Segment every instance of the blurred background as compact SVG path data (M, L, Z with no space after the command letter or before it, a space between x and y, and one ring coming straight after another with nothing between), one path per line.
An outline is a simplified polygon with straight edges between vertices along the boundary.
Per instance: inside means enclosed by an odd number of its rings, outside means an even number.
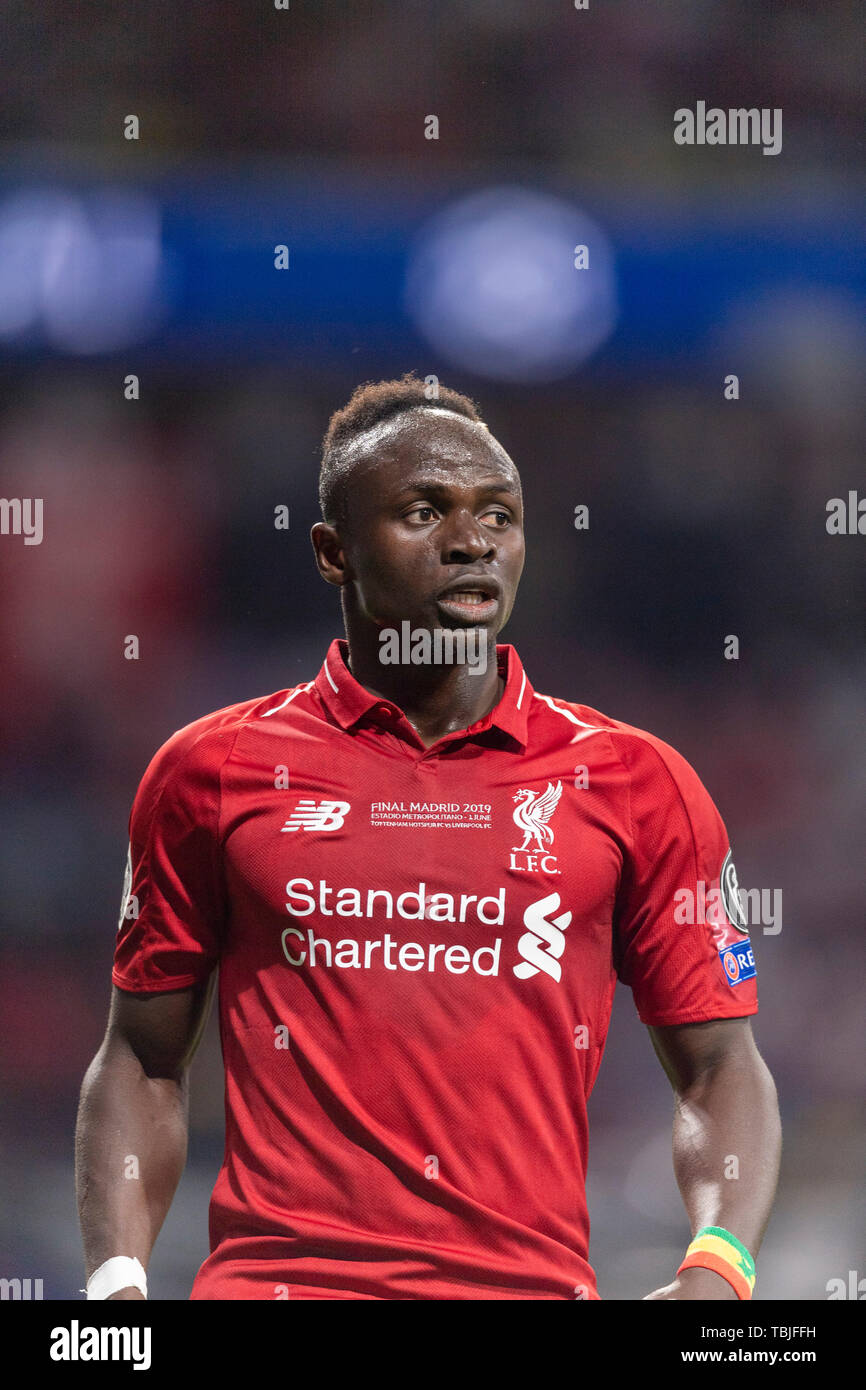
M582 12L565 0L291 1L64 5L8 0L0 24L5 71L0 102L0 495L45 501L42 544L0 534L0 907L1 1276L43 1277L46 1299L75 1298L85 1282L72 1183L72 1137L80 1080L104 1033L132 795L151 755L173 730L211 710L313 677L341 624L338 602L312 565L319 444L329 416L360 382L416 371L469 394L523 473L528 560L515 614L500 640L515 644L537 690L593 706L671 741L694 765L726 819L742 886L783 890L782 931L753 929L761 1005L753 1030L779 1087L785 1142L781 1187L759 1264L758 1298L826 1299L828 1280L864 1270L862 1167L866 1126L863 1092L866 538L827 534L827 501L865 488L863 18L849 1L595 0ZM670 1161L672 1094L623 986L590 1110L590 1253L603 1298L635 1299L671 1278L689 1236ZM190 1162L150 1266L153 1296L184 1299L207 1248L207 1203L222 1155L222 1074L215 1015L193 1066ZM697 105L782 109L784 147L675 145L674 111ZM139 636L140 659L123 659L126 635ZM290 507L289 530L274 529L277 505ZM575 246L589 247L589 268L574 269ZM739 660L723 658L727 636L739 637ZM589 507L589 529L574 529L576 506ZM729 375L739 377L739 399L724 398Z

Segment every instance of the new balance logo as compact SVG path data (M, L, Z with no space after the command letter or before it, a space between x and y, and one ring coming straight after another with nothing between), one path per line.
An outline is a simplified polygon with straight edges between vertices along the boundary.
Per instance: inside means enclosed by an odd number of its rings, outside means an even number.
M332 800L324 800L317 803L311 799L302 799L281 829L281 833L302 830L332 831L343 826L345 817L351 808L350 803Z
M527 907L524 913L524 924L528 929L520 938L517 944L518 953L524 958L521 963L513 967L514 974L521 979L528 979L542 971L559 983L561 976L559 960L565 949L564 931L571 922L572 914L570 909L549 921L548 917L559 908L561 900L559 893L553 893Z

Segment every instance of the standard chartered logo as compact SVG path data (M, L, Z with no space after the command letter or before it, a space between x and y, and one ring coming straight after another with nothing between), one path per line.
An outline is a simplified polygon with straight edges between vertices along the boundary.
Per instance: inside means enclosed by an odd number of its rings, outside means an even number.
M358 969L499 976L503 938L497 937L489 944L432 941L424 931L422 941L405 940L386 931L377 938L324 934L322 919L383 917L428 923L465 923L472 919L482 925L506 924L506 887L491 896L430 892L425 882L395 897L390 890L337 887L321 879L318 884L299 877L287 883L286 910L295 918L314 917L318 927L287 926L281 933L282 952L287 964L296 969ZM562 977L559 960L565 949L564 931L573 917L569 910L554 916L561 904L559 893L553 893L527 906L522 917L526 929L516 944L522 962L512 968L517 979L526 980L542 972L558 983Z
M549 922L548 917L559 908L561 900L559 893L553 893L530 905L524 913L524 923L529 929L518 940L518 950L524 960L512 968L519 979L528 979L542 971L559 983L561 976L559 960L565 949L564 931L571 922L572 914L569 909Z

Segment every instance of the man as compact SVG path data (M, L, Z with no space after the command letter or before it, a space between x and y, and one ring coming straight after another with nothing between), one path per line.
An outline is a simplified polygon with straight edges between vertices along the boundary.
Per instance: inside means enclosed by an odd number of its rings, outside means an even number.
M410 376L359 388L326 433L319 492L324 520L311 529L318 570L341 593L346 639L333 641L315 680L216 712L177 732L155 756L138 790L130 820L130 854L106 1037L84 1080L77 1140L77 1177L90 1297L143 1298L145 1266L185 1164L187 1069L202 1031L216 964L226 1082L226 1152L211 1202L211 1251L194 1280L192 1299L598 1299L588 1255L586 1102L599 1069L617 977L628 984L676 1095L673 1162L693 1234L704 1228L681 1271L648 1297L679 1300L747 1298L776 1185L780 1142L775 1087L750 1033L757 1005L753 959L741 918L727 834L694 771L662 741L582 706L536 693L513 647L495 643L511 612L525 557L518 470L465 397L447 389L428 402L422 381Z

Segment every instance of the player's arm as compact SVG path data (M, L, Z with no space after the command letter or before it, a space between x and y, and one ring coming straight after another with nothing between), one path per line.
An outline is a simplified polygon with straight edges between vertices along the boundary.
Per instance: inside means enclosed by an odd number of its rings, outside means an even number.
M204 1030L216 975L191 988L139 995L113 988L107 1032L83 1080L75 1138L76 1190L88 1278L105 1260L122 1255L137 1258L146 1270L150 1254L171 1203L186 1161L188 1128L188 1067ZM144 1295L130 1287L111 1295L112 1299L140 1299Z
M775 1083L756 1046L748 1017L648 1028L653 1045L674 1090L673 1161L677 1181L694 1234L705 1225L719 1226L732 1233L756 1257L768 1222L777 1183L781 1150L781 1128ZM650 1299L735 1299L738 1295L724 1278L708 1268L687 1268L670 1284L646 1296Z

